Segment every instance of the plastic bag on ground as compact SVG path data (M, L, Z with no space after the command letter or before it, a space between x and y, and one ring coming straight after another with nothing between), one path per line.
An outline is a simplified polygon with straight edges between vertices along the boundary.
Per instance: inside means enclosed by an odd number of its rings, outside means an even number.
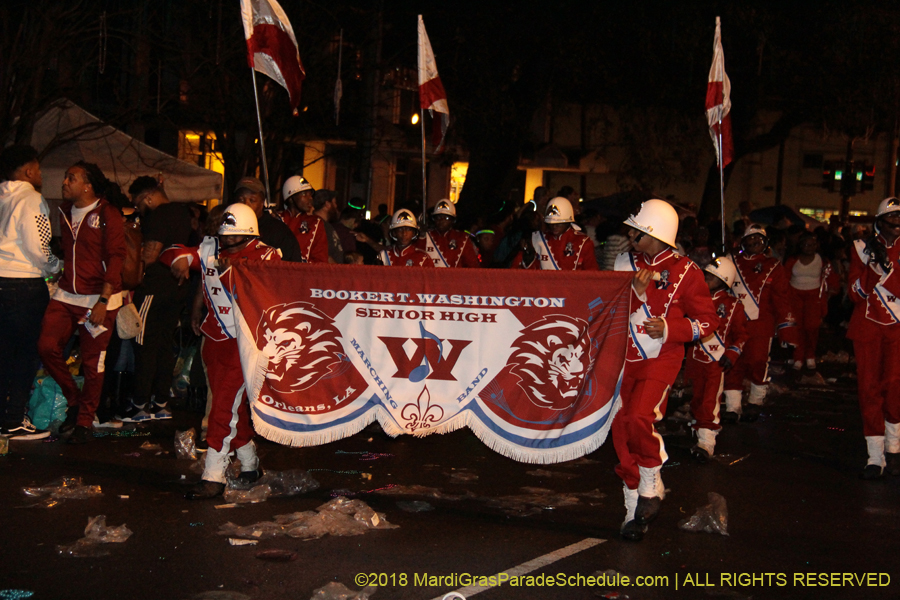
M429 503L422 501L398 501L395 503L397 507L406 512L425 512L434 510L434 507Z
M58 384L49 376L35 377L34 388L28 407L28 415L32 423L36 428L44 430L53 427L57 428L65 419L67 406L67 402Z
M101 544L120 543L126 541L133 533L123 524L117 527L107 527L105 514L89 518L85 533L85 537L68 546L58 546L57 549L60 554L77 557L92 557L108 555L109 551L102 547Z
M320 483L303 470L295 469L283 471L266 471L258 483L266 484L270 489L270 497L288 497L302 494L319 489Z
M196 433L194 427L186 431L176 431L175 438L175 449L178 460L197 460L198 456L195 443Z
M300 539L315 539L328 535L339 536L360 535L372 529L393 529L399 527L388 522L384 514L376 513L365 502L339 497L319 507L316 512L305 511L275 516L272 521L258 523L242 527L231 523L221 526L218 533L230 537L252 539L265 539L282 535Z
M101 486L95 485L84 485L80 477L62 477L43 486L37 487L29 487L23 488L24 495L35 498L45 498L45 502L48 507L56 504L57 502L46 503L47 500L57 501L67 499L86 499L102 495Z
M247 486L234 479L228 479L226 487L223 494L223 498L226 502L242 504L264 502L271 495L271 490L267 484L253 486L248 489Z
M333 582L329 582L328 584L316 590L310 600L368 600L377 590L377 586L369 586L358 592L351 590L341 583Z
M682 520L677 526L684 531L715 533L727 536L728 518L727 506L724 497L714 492L710 492L708 495L709 504L699 508L695 514L688 519Z
M226 535L230 537L261 540L262 539L270 539L284 534L284 526L278 523L269 521L267 521L245 526L239 526L233 523L228 522L220 526L218 533L221 535Z

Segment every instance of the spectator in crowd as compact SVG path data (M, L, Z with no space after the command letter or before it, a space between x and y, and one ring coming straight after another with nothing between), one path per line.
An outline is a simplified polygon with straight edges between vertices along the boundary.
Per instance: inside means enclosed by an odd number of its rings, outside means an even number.
M257 216L260 239L266 245L280 250L284 261L289 262L303 262L303 258L298 241L289 227L280 219L270 214L266 209L265 185L257 178L253 177L244 177L238 183L235 190L236 201L249 206Z
M362 210L349 205L342 210L339 218L332 224L340 240L340 242L345 254L353 252L357 252L357 247L356 236L354 231L360 224L362 217Z
M133 302L142 318L142 329L135 339L135 376L133 400L131 405L123 408L117 417L124 422L137 422L155 419L172 419L171 411L167 406L176 359L173 349L177 324L188 295L188 287L179 285L168 268L158 263L158 258L163 250L175 244L188 245L193 241L192 215L187 203L171 203L158 180L148 176L137 177L129 188L132 202L141 215L141 227L143 242L141 257L144 267L143 282L136 288Z
M607 237L603 246L602 257L600 264L601 270L615 270L615 263L618 256L624 252L628 252L631 248L631 243L627 233L630 228L626 224L622 224L617 232Z
M831 296L838 293L840 288L839 278L828 260L819 254L818 240L813 233L807 232L798 237L798 254L786 260L785 270L789 278L793 294L793 312L796 316L799 341L793 352L793 369L799 371L804 365L811 370L816 370L816 351L821 324L828 308L828 301Z
M61 262L50 252L51 232L48 206L41 194L42 174L36 150L30 146L14 145L4 149L0 155L0 233L0 365L0 434L16 440L40 439L50 435L48 431L37 430L26 415L32 381L39 365L38 342L41 321L49 302L49 296L44 277L60 272Z
M314 215L321 219L324 229L327 242L328 252L329 257L328 262L332 264L343 264L344 252L339 235L332 224L332 222L337 220L340 215L340 208L338 198L333 190L322 189L315 192L313 199Z
M125 252L124 228L121 213L102 199L108 182L97 165L81 161L67 169L62 186L62 246L65 267L58 288L50 302L44 316L38 346L45 368L61 388L68 404L66 419L60 429L61 433L72 432L68 441L75 444L86 443L91 439L91 429L103 386L104 372L103 358L122 299L121 284ZM77 328L79 335L84 381L80 391L69 370L63 350Z

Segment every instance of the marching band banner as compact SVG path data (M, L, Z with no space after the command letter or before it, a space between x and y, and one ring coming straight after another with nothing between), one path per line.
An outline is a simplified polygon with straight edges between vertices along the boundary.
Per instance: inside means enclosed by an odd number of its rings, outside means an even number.
M279 263L250 261L235 266L235 315L241 359L255 430L270 441L293 446L319 445L354 435L376 419L388 435L445 433L467 426L490 448L516 461L546 464L571 460L589 453L604 443L617 408L628 332L632 273L451 269L388 269L380 267Z

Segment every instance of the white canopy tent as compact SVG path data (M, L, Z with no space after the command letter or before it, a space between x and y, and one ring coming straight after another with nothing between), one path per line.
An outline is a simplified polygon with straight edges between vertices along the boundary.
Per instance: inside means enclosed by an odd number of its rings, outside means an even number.
M49 200L61 199L61 188L66 169L81 160L97 164L107 177L118 184L126 194L128 187L138 176L162 176L167 196L173 201L203 201L222 198L222 174L185 162L151 147L112 127L68 100L63 100L44 113L35 124L30 144L40 152L52 144L63 142L47 153L40 161L43 175L43 195Z

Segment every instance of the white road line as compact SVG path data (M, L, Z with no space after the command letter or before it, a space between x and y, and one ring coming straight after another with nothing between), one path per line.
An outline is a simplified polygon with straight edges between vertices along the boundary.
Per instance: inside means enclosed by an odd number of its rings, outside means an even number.
M560 560L607 541L595 538L587 538L581 541L549 553L497 574L491 577L499 579L500 575L506 574L509 578L521 576L542 568ZM441 600L449 594L459 594L467 599L477 594L497 586L490 585L486 586L468 586L449 592L445 592L431 600Z

